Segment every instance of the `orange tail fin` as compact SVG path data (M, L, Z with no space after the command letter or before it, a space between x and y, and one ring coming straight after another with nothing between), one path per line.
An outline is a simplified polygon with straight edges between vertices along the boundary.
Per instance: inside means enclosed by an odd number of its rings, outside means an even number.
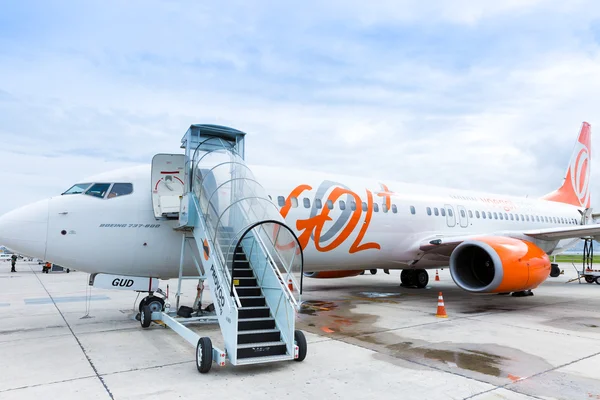
M574 149L563 185L557 190L544 196L543 199L553 201L560 202L582 207L589 208L591 204L591 196L590 192L591 180L591 128L589 123L584 122Z

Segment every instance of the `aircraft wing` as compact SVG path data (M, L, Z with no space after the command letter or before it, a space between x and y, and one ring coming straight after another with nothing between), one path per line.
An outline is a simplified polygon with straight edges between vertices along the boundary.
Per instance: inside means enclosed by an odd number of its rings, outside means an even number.
M502 236L521 238L525 236L540 240L555 241L563 239L567 239L600 236L600 224L592 224L588 225L581 225L565 227L548 228L524 231L505 232L499 233ZM450 256L453 250L464 241L484 236L488 236L491 234L478 234L474 235L452 236L431 238L421 242L419 248L428 259L433 258L438 259Z
M580 225L568 227L562 227L532 230L521 232L525 235L536 239L547 240L551 241L556 240L587 237L594 236L600 236L600 224L591 224L589 225Z

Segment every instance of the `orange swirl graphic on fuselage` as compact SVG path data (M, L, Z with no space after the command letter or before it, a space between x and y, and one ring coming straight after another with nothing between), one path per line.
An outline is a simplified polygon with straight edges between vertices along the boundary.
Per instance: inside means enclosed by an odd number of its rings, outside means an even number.
M316 250L320 252L328 252L334 250L347 241L352 234L358 230L358 234L350 246L349 253L354 253L371 249L381 249L380 244L375 242L361 243L369 228L373 212L373 192L366 190L367 198L365 214L363 219L362 201L358 194L338 183L325 180L319 187L312 199L312 206L309 218L296 220L296 227L299 232L298 240L302 249L306 249L312 238ZM303 184L296 187L287 198L284 206L281 210L281 214L285 219L292 207L291 198L298 197L303 193L313 189L310 185ZM326 205L336 203L342 196L346 196L346 208L333 219L330 215L332 210ZM318 208L315 203L315 199L322 199L322 208ZM331 226L324 232L326 222L332 222ZM389 192L386 186L384 192ZM349 206L353 203L354 207ZM329 195L325 196L328 191Z

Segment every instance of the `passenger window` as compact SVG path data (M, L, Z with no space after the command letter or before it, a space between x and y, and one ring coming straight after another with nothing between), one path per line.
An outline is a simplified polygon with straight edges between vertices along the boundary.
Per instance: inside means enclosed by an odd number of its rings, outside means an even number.
M278 204L281 208L282 207L285 205L285 198L282 196L278 196Z
M539 222L540 222L540 220L539 216L536 216L536 221Z
M426 207L426 209L427 215L431 216L432 215L432 211L430 207Z
M473 218L473 214L471 210L468 210L469 218Z
M304 207L306 208L310 208L310 199L308 198L304 198L303 201Z
M112 198L131 194L133 191L133 185L130 183L115 183L112 187L108 196L109 199Z
M321 209L322 207L322 203L321 199L315 199L314 202L314 204L317 209Z
M464 210L461 209L460 212L462 218L466 218L466 214L465 214Z
M435 208L433 209L434 213L435 216L439 216L439 212L438 208Z
M504 217L502 213L499 213L499 216L500 220L504 220Z
M331 200L327 200L326 204L327 204L328 209L332 210L334 208L333 205L333 201Z
M514 215L512 214L510 214L510 220L513 221L514 219Z
M452 217L453 215L453 210L449 208L448 210L447 208L448 216Z
M362 209L363 211L367 211L367 204L366 202L362 202Z
M480 214L479 211L477 211L475 212L476 218L480 219L478 218L480 218Z
M504 213L505 220L508 220L509 218L507 213Z
M498 219L498 216L496 212L493 213L494 219Z
M387 213L389 211L386 204L384 204L386 203L382 204L382 209L384 213Z
M530 222L529 221L529 215L526 215L526 221Z
M353 201L351 201L350 204L351 210L354 211L356 210L356 203Z
M296 197L291 197L290 199L292 207L295 208L297 208L299 203L298 202L298 198Z
M482 212L482 215L483 219L486 219L486 212L484 212L486 211Z
M397 213L397 206L394 204L392 204L392 211L393 213Z
M373 211L375 212L379 212L379 208L377 203L373 203Z
M93 185L84 193L88 195L100 198L104 198L107 192L111 185L110 183L97 183Z
M411 215L412 213L413 215L416 214L416 211L414 206L410 206Z
M442 216L446 216L446 210L443 208L440 209L441 213Z
M339 206L340 210L345 210L346 208L346 206L345 201L341 200L339 202Z

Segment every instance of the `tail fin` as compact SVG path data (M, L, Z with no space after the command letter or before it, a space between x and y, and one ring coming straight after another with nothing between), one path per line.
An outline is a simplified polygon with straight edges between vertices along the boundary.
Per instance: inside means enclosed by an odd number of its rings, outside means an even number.
M590 192L591 180L591 128L589 123L584 121L579 136L572 154L566 176L562 186L557 190L544 196L543 199L553 201L560 202L582 207L589 208L591 204L591 196Z

